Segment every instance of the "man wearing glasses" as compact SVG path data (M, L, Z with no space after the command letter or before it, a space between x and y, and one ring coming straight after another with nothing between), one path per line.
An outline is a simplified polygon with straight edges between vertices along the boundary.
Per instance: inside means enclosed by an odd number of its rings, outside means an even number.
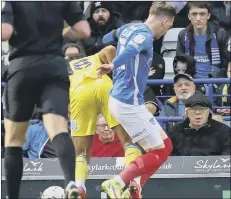
M185 106L185 114L186 118L183 122L176 125L169 131L169 135L172 141L173 145L173 150L172 155L179 156L198 156L221 155L230 155L231 140L230 139L231 135L230 132L231 128L226 125L212 119L212 115L210 111L212 107L210 102L208 98L201 94L195 94L186 101Z

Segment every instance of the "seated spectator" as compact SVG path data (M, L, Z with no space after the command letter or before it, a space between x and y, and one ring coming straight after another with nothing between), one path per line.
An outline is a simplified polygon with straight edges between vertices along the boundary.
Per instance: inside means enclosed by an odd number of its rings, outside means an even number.
M211 17L209 4L202 2L189 2L188 5L189 11L188 16L191 22L191 23L188 27L184 29L179 33L177 45L177 55L182 55L182 53L193 56L196 60L196 78L208 78L209 76L216 77L224 77L225 73L225 69L227 66L228 61L227 54L227 49L223 47L226 46L228 37L226 31L218 26L208 21Z
M169 117L180 116L184 116L185 112L185 102L188 98L194 94L195 94L195 89L196 87L193 81L193 78L189 75L184 73L182 74L177 74L174 78L174 86L173 88L176 96L173 97L165 101L165 102L160 113L160 116ZM169 129L177 123L173 122L169 122L166 124L161 124L162 127L168 132Z
M211 104L208 98L201 94L195 94L188 99L185 103L186 109L185 111L187 119L185 119L182 123L178 124L171 129L168 133L172 141L173 145L173 149L172 156L198 156L221 155L230 155L231 142L230 138L231 134L230 132L231 128L226 125L213 119L212 120L212 115L210 112L211 108Z
M184 73L188 74L193 77L195 76L195 65L196 61L195 60L192 56L183 54L179 56L175 56L173 62L173 70L175 75L179 74ZM162 95L175 95L175 93L172 85L164 85L162 89Z
M90 12L90 16L88 19L89 25L90 23L91 32L91 36L76 43L77 42L67 42L64 46L64 53L70 47L74 46L78 46L79 49L84 49L86 53L87 56L97 53L105 47L105 44L102 43L102 39L104 35L108 33L114 29L116 29L123 25L124 23L121 18L120 14L117 13L113 11L113 8L111 2L103 1L98 1L96 2L92 2L91 5Z
M222 95L221 94L225 97L216 97L215 103L217 104L215 105L222 106L230 106L231 104L231 97L225 96L225 94L226 95L231 95L231 88L230 84L222 84L224 85L220 85L216 90L216 94ZM216 112L221 115L230 115L231 113L231 109L229 108L225 108L227 109L217 109ZM228 65L227 72L227 78L231 78L231 60Z
M39 123L32 125L29 126L26 133L26 140L22 148L24 153L24 156L30 158L28 159L37 158L55 158L56 156L55 151L48 136L42 121L39 122Z
M120 143L119 139L118 138L115 134L113 130L109 128L109 127L104 117L100 114L97 119L97 123L96 134L93 139L92 150L91 156L94 157L124 157L124 150Z
M149 78L150 80L155 79L163 79L165 75L165 62L163 58L158 54L154 52L153 53L153 58L152 63L150 67ZM161 86L159 85L149 85L149 86L153 91L156 96L160 96L161 94Z

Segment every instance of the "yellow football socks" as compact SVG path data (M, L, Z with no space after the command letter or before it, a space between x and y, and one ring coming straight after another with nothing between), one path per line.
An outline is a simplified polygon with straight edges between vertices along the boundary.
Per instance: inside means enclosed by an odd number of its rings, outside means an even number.
M137 157L141 156L142 154L142 153L141 149L137 146L133 144L128 144L130 145L126 146L125 153L125 165L126 167L133 161L137 159Z
M126 146L125 153L125 166L127 167L131 162L135 160L140 156L142 155L142 152L140 148L134 144L128 144L130 145ZM140 176L134 179L136 182L136 183L140 184L141 177Z
M77 157L76 160L75 175L75 180L77 181L81 180L84 184L85 182L89 172L88 168L87 157L85 155L81 155Z

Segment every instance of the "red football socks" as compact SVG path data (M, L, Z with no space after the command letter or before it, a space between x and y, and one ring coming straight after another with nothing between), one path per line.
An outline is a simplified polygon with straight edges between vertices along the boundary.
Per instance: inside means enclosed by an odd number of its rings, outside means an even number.
M154 168L153 169L150 173L149 173L142 176L141 179L140 183L142 188L143 188L145 184L150 178L158 169ZM170 139L171 138L166 138L164 141L165 147L167 151L167 149L169 150L169 154L171 153L173 148L172 143Z
M151 151L139 157L134 161L130 163L128 167L120 173L120 177L124 182L125 184L129 184L133 179L139 176L143 176L141 180L142 185L143 184L147 183L146 182L152 174L156 172L159 168L167 159L169 155L172 151L172 144L170 139L168 138L164 139L165 148Z

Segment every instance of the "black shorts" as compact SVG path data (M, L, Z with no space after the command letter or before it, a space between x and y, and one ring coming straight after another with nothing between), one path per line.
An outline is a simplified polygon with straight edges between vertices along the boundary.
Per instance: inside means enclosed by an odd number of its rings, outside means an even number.
M48 55L42 56L30 56L19 58L14 59L10 62L10 66L7 72L6 85L4 90L4 94L5 118L9 119L16 122L21 122L28 121L31 117L34 111L35 105L37 105L38 111L44 114L47 113L52 113L63 116L67 118L68 116L69 92L69 79L67 71L67 67L66 62L64 58L60 56Z

